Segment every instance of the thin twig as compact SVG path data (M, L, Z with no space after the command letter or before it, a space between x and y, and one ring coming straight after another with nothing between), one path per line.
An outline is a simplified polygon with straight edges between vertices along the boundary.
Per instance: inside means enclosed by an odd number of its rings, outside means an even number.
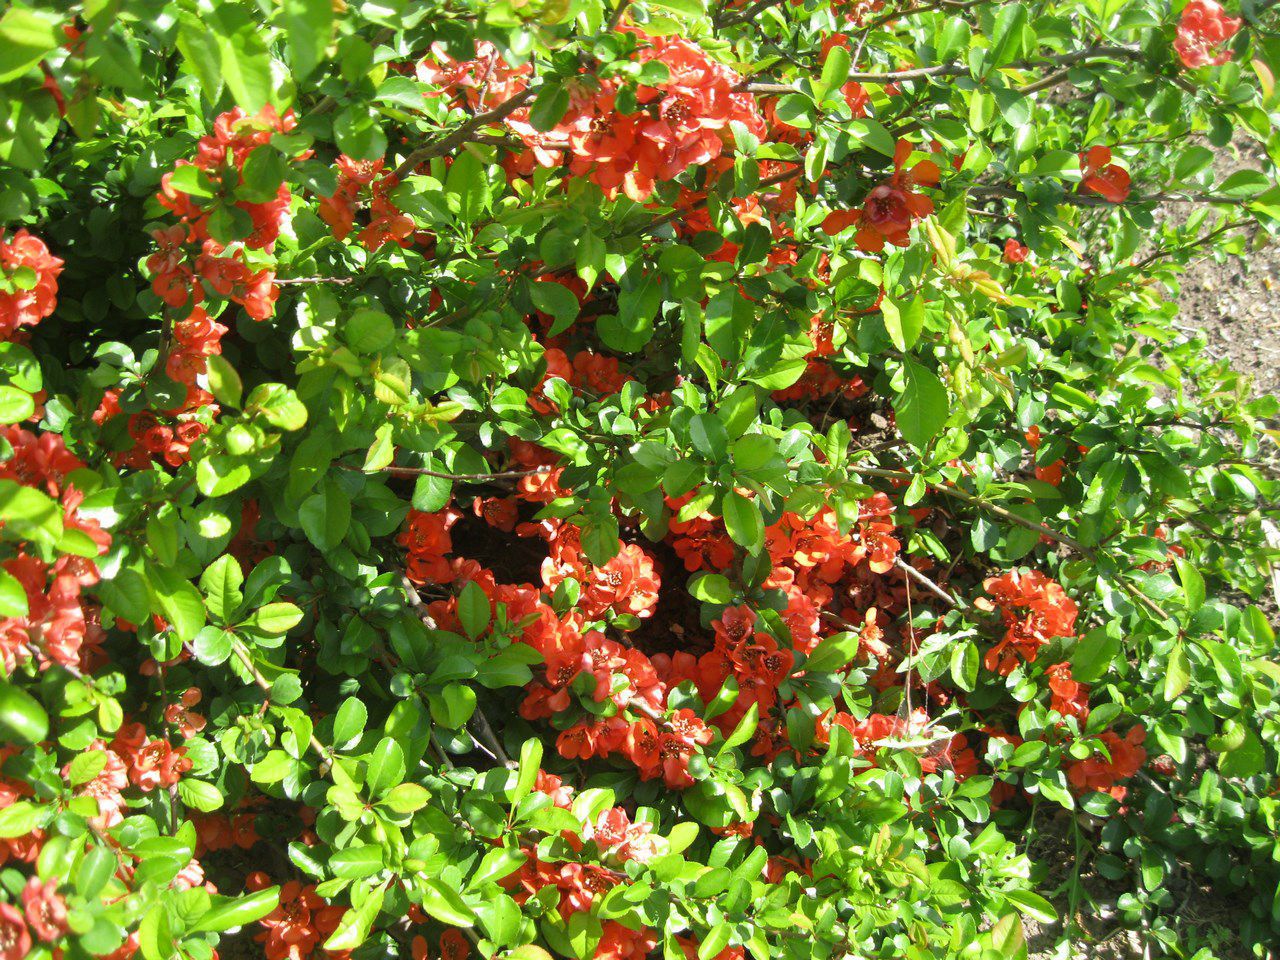
M351 277L331 277L316 276L312 277L288 278L277 278L273 281L276 286L295 285L326 284L346 285L354 282L355 278Z
M967 605L952 595L914 567L907 563L900 556L895 558L895 564L904 574L917 583L951 606L963 608Z
M237 657L263 693L270 697L272 685L257 668L243 643L238 640L232 640L232 647ZM312 748L322 759L320 775L325 776L333 761L332 751L319 741L314 732L309 735L309 743Z
M410 153L394 172L395 179L401 180L423 162L431 158L448 154L469 140L474 133L483 127L500 121L522 107L534 96L534 88L527 87L489 111L474 116L462 124L451 133Z
M753 20L756 15L771 7L778 6L788 1L786 0L758 0L745 9L727 17L715 24L717 28L721 28L747 22Z
M424 468L401 466L388 466L372 472L404 477L425 476L456 481L482 482L503 479L516 479L550 472L551 468L543 466L524 470L514 470L489 473L459 474L431 470ZM344 469L363 472L360 468L349 465L343 465Z
M999 69L1031 70L1047 67L1061 67L1095 59L1135 59L1141 56L1141 50L1138 46L1117 45L1093 47L1047 57L1040 60L1031 60L1002 65ZM930 78L967 75L971 72L968 63L950 62L930 66L883 72L852 72L843 78L846 82L881 84ZM737 89L758 94L785 94L799 92L799 88L794 84L760 83L745 81Z
M612 32L617 30L626 11L630 4L631 0L617 0L617 4L607 24L607 31Z

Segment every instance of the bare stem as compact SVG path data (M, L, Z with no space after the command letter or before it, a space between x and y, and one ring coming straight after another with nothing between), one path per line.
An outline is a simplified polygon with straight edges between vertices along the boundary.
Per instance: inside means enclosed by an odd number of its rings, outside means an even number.
M458 127L451 133L410 153L394 172L395 178L401 180L423 162L434 157L449 154L466 142L481 128L499 122L520 108L534 96L534 88L526 88L487 112L475 115Z

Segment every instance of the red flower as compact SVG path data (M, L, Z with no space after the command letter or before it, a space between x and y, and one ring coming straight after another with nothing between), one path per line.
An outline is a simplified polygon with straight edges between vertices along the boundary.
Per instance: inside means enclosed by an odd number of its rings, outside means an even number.
M32 941L22 914L12 905L0 902L0 960L26 960L31 951Z
M518 521L518 500L514 497L490 497L486 498L476 497L473 503L473 512L491 526L501 531L508 533L513 532Z
M30 928L40 940L50 943L59 939L68 930L66 905L57 891L58 884L55 880L43 881L32 875L28 880L22 894L25 914Z
M1054 637L1072 636L1078 607L1065 593L1060 585L1035 571L1020 574L1015 571L986 581L983 586L1001 609L1007 628L1005 637L987 652L983 661L985 668L1007 676L1017 665L1019 660L1034 661L1040 648ZM974 602L981 609L992 609L994 605L983 597Z
M831 236L856 223L861 225L855 240L858 248L868 252L880 252L887 243L906 248L909 242L908 233L913 222L932 213L935 207L928 197L911 191L913 186L937 186L941 172L932 159L923 159L906 170L905 164L913 149L908 140L900 139L896 147L894 160L895 172L889 179L873 188L868 194L861 211L841 211L829 215L821 226Z
M656 947L658 942L649 929L632 930L616 921L609 920L604 923L603 934L596 948L594 956L595 960L644 960Z
M1025 261L1029 253L1029 248L1013 238L1007 239L1004 247L1003 256L1005 262L1012 264L1017 264Z
M1082 720L1087 718L1089 712L1088 701L1088 687L1075 681L1072 676L1069 663L1064 662L1050 666L1047 672L1048 682L1051 693L1051 708L1065 717L1072 716Z
M1118 783L1135 775L1146 760L1146 751L1141 745L1145 739L1146 730L1140 725L1132 728L1124 738L1111 731L1106 731L1100 736L1111 759L1095 757L1073 763L1067 770L1068 779L1079 792L1092 791L1106 792L1118 800L1123 800L1127 789Z
M52 313L56 305L57 279L65 262L51 255L44 242L24 229L19 229L7 240L0 229L0 340L10 340L18 328L25 325L34 325Z
M676 941L687 960L697 960L700 946L699 942L689 937L677 936ZM743 948L739 946L726 947L714 956L711 960L743 960L744 954Z
M1214 0L1191 0L1183 9L1173 46L1184 65L1188 68L1223 64L1232 58L1231 50L1223 50L1215 54L1211 50L1238 33L1242 20L1226 16L1224 8Z
M458 929L450 928L441 935L440 942L440 960L465 960L470 954L470 947L464 935Z
M1081 154L1082 181L1081 186L1082 191L1096 194L1113 203L1122 203L1130 194L1130 176L1125 169L1111 162L1112 158L1111 150L1105 146L1098 145Z
M406 548L406 575L413 583L420 584L431 582L445 584L452 582L454 573L446 558L453 548L449 529L463 516L457 511L450 508L433 513L427 513L411 510L408 517L408 526L397 538L397 543Z

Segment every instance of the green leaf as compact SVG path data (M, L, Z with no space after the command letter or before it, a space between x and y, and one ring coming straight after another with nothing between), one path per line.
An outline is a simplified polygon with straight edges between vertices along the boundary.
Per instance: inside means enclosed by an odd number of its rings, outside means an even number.
M699 413L692 418L689 427L689 435L695 449L707 459L714 462L722 462L726 457L729 439L727 429L719 417L708 413Z
M953 680L959 688L967 692L972 692L976 686L980 661L978 649L975 643L971 641L964 641L956 645L953 650L950 665L950 672Z
M210 391L222 406L239 409L242 397L242 382L239 374L231 364L220 355L215 354L206 358L206 375Z
M1225 777L1244 778L1263 772L1266 765L1266 751L1261 740L1253 730L1246 729L1240 744L1233 749L1220 755L1218 761L1219 770Z
M1057 918L1056 911L1050 902L1043 897L1029 890L1014 889L1005 892L1005 896L1021 913L1034 919L1043 924L1053 923Z
M690 17L702 17L705 13L704 0L650 0L651 4L656 7L665 8Z
M158 901L144 915L138 929L139 948L144 960L168 960L175 955L175 946L169 918L167 904Z
M1203 577L1191 562L1180 556L1175 556L1174 561L1182 587L1186 607L1189 613L1194 613L1203 606L1206 598L1206 589Z
M329 866L334 876L343 879L360 879L374 875L384 869L384 852L382 846L375 844L365 844L335 851L329 858Z
M177 788L179 799L188 808L202 812L211 812L221 808L224 802L224 798L218 787L211 783L187 777L178 782Z
M475 712L477 701L476 693L469 685L458 683L449 683L438 693L430 693L429 698L429 706L433 720L442 727L452 730L461 730Z
M246 622L248 626L271 635L279 635L285 633L302 620L303 611L291 602L277 602L264 605L254 612Z
M179 27L175 42L184 59L186 67L198 80L208 102L216 102L220 97L223 87L220 49L215 35L193 10L176 7Z
M721 750L727 750L745 743L754 735L759 719L759 703L753 702L735 728L723 743Z
M728 944L732 932L732 928L728 920L721 920L705 936L698 948L697 955L698 960L710 960L722 952Z
M544 133L550 131L563 119L569 108L571 99L568 89L561 83L550 82L543 85L535 99L529 115L529 123L537 130Z
M237 898L215 897L212 905L194 921L187 930L191 933L218 932L252 924L271 913L279 903L279 886L272 886Z
M422 785L414 783L401 783L390 790L380 803L396 813L405 814L413 813L427 805L431 797L430 791Z
M192 645L197 660L207 666L217 666L229 659L234 649L234 638L228 631L218 627L206 626L197 635Z
M876 151L890 157L894 155L896 147L896 140L883 125L874 120L863 118L852 121L848 126L851 133L854 137Z
M472 639L478 638L484 631L490 622L491 610L489 599L481 587L474 581L468 581L458 596L457 607L457 614L465 632Z
M469 224L477 220L487 207L489 194L486 184L487 173L481 161L471 152L463 151L457 154L446 176L444 187L450 201L450 209L455 209L460 222Z
M548 335L553 336L567 329L579 315L581 307L576 295L560 283L553 281L533 282L530 286L530 296L536 309L553 317L554 321Z
M541 741L537 736L526 739L521 747L517 781L513 791L511 803L513 807L530 792L536 780L543 757L543 746Z
M394 342L396 334L395 326L390 317L384 312L371 309L361 309L353 313L343 329L343 335L351 349L358 354L371 355L379 353Z
M662 277L655 271L646 272L637 280L632 279L633 273L641 270L638 265L634 271L628 271L618 302L618 314L604 314L597 319L596 330L605 346L613 350L625 353L639 352L651 339L654 332L654 319L662 303Z
M324 949L331 951L344 951L353 950L361 945L367 939L374 920L381 908L386 888L379 886L371 889L359 906L346 912L334 933L323 945Z
M44 810L29 801L19 800L0 810L0 839L11 839L29 834L41 824L44 818Z
M371 105L358 101L347 104L334 118L334 136L339 148L343 153L356 159L369 160L382 158L386 154L387 140L381 124L382 114Z
M585 555L593 565L602 566L619 553L621 545L619 539L619 529L617 519L611 514L589 516L582 526L580 539Z
M886 328L895 346L901 351L908 351L915 345L923 328L924 318L924 298L919 294L904 306L888 298L883 301L881 307Z
M452 499L453 481L447 478L423 473L416 478L412 498L412 505L415 510L427 513L437 512L448 506ZM435 466L434 461L429 461L427 468Z
M1096 683L1105 676L1120 649L1121 639L1119 632L1115 630L1109 630L1103 625L1091 630L1080 639L1071 653L1071 667L1074 680L1085 683Z
M757 502L740 494L734 489L725 493L722 506L723 517L728 534L734 542L751 552L764 546L764 525L759 506Z
M104 846L93 846L86 854L76 871L75 882L76 891L80 896L91 898L98 895L119 868L119 862L115 853Z
M11 81L32 69L51 52L56 50L63 38L60 29L60 18L51 10L34 10L24 6L10 5L0 20L0 83Z
M199 590L191 583L171 572L152 565L148 571L152 594L163 616L172 626L177 636L184 642L192 642L206 623L205 606Z
M29 608L27 594L20 581L6 570L0 567L0 617L26 617L29 613Z
M803 667L807 675L821 675L832 674L848 665L855 658L859 645L858 635L852 632L840 632L824 639L810 653Z
M6 424L17 423L29 419L34 413L35 407L33 399L29 393L12 386L0 385L0 424Z
M349 697L341 705L334 720L333 733L334 745L340 749L348 747L364 733L368 718L367 709L362 701L354 697Z
M263 37L253 24L248 24L229 34L215 34L221 57L222 77L237 103L250 113L255 113L271 101L274 88L271 72L271 59Z
M304 501L299 509L299 521L306 536L319 550L328 551L339 545L347 534L351 519L351 501L347 494L336 482L326 481L321 490Z
M1165 699L1171 701L1176 699L1186 688L1190 681L1190 668L1187 656L1181 640L1176 642L1165 669L1163 691Z
M527 855L520 851L497 846L484 855L467 883L467 890L475 890L489 883L500 880L521 868L528 859Z
M815 91L815 99L820 103L839 90L846 81L851 68L851 57L849 52L844 46L838 45L832 47L827 54L818 84Z
M403 781L405 773L405 762L403 750L395 741L388 737L381 740L367 760L367 786L374 796L382 796Z
M297 80L306 79L323 60L334 31L334 8L332 0L284 0L282 7L284 32L287 51Z
M473 911L466 903L458 892L438 879L428 877L423 879L423 909L431 916L442 923L453 926L469 928L474 925L475 916Z
M0 479L0 519L3 523L3 532L11 536L15 534L22 539L34 541L50 547L56 546L63 533L62 510L59 504L42 491L21 485L11 479Z
M267 422L280 429L288 431L295 431L302 428L307 422L307 410L293 391L278 383L259 384L250 394L245 405L245 412L251 414L260 413Z
M950 412L946 388L933 372L910 358L906 358L902 364L903 387L894 404L896 422L900 433L908 442L919 449L924 449L943 427Z
M1239 199L1245 199L1256 196L1267 191L1272 185L1267 176L1260 171L1247 169L1237 171L1229 176L1217 188L1215 192L1224 195Z
M732 602L735 592L729 581L724 575L714 573L702 572L695 575L689 582L689 591L691 595L700 601L717 604L726 605Z
M213 562L201 576L200 585L205 598L206 607L213 616L223 622L231 622L239 611L243 598L241 590L243 583L243 574L238 560L230 554L225 554Z

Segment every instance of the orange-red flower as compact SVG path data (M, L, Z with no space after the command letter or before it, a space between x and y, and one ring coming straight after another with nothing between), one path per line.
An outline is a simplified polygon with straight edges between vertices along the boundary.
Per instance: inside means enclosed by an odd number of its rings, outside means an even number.
M31 951L32 940L23 916L14 905L0 902L0 960L26 960Z
M931 214L935 208L931 199L911 188L919 186L935 186L939 183L941 172L933 159L921 159L909 169L905 165L913 149L909 141L900 138L895 149L894 163L895 171L888 180L872 188L860 210L834 212L823 221L822 230L833 236L852 224L860 226L854 241L861 250L879 253L887 243L902 247L909 245L909 230L914 222Z
M1213 53L1214 49L1236 34L1242 23L1241 19L1227 16L1223 7L1214 0L1190 0L1182 11L1173 47L1186 68L1196 68L1208 65L1220 65L1230 60L1232 56L1231 50L1223 50Z
M1112 162L1112 153L1109 147L1097 145L1080 155L1082 177L1081 188L1083 192L1095 194L1112 203L1122 203L1130 194L1130 175L1124 168Z
M62 270L64 261L52 255L43 241L23 228L19 228L8 239L0 229L0 340L10 340L20 327L34 325L54 312L58 287L57 278Z
M1127 790L1119 782L1134 776L1146 760L1147 753L1141 745L1145 739L1146 733L1144 726L1136 725L1123 738L1112 731L1102 732L1101 737L1109 758L1100 756L1074 762L1067 770L1068 781L1080 792L1095 791L1108 793L1118 800L1123 800Z
M67 907L62 897L57 891L58 885L56 880L41 881L38 877L33 876L28 878L22 897L26 919L31 930L37 938L47 943L51 943L59 939L68 929Z

